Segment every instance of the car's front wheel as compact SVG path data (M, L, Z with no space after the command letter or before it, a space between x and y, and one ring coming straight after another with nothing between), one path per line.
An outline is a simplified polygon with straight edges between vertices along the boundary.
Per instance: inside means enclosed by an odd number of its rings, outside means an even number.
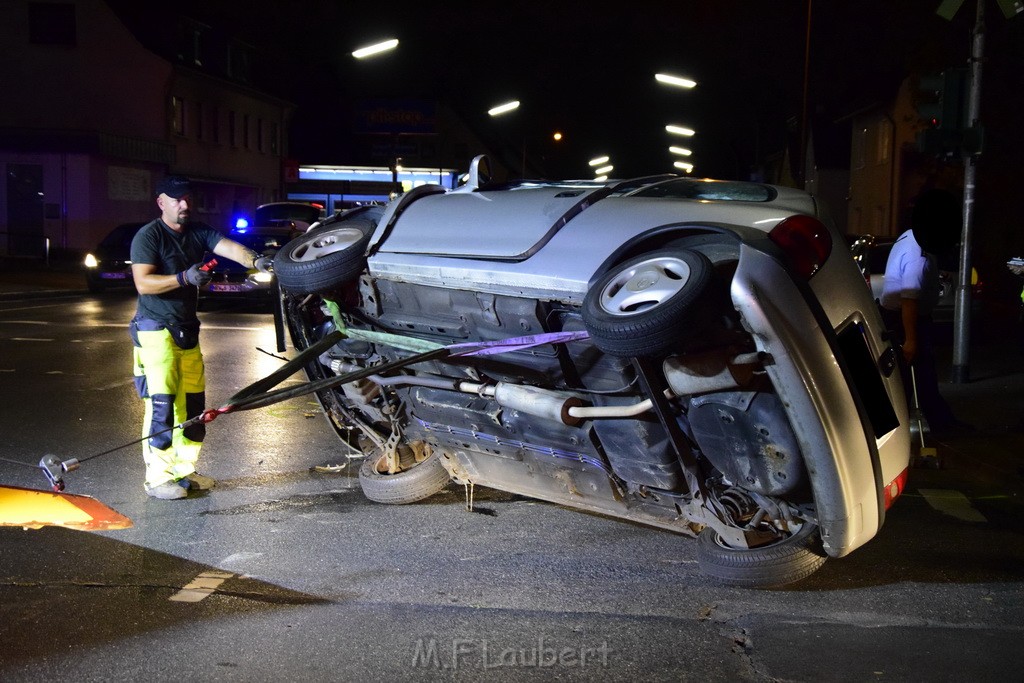
M703 572L724 584L741 587L764 588L784 585L798 581L812 574L824 564L826 556L822 549L817 525L805 521L799 530L772 543L754 548L736 548L729 546L715 530L710 527L705 528L698 537L698 563Z
M688 249L668 248L641 255L617 265L601 276L586 295L582 310L583 321L595 345L606 353L619 357L652 356L667 352L680 343L695 336L702 326L698 316L692 312L711 283L713 267L709 259L702 253Z

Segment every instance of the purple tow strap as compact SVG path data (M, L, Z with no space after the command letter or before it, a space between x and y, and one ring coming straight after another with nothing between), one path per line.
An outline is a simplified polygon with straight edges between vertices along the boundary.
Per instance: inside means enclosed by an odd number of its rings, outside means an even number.
M452 351L452 356L474 356L493 355L548 344L555 344L588 339L589 335L586 330L579 331L546 333L486 342L467 342L450 345L445 348ZM463 352L458 349L468 349Z

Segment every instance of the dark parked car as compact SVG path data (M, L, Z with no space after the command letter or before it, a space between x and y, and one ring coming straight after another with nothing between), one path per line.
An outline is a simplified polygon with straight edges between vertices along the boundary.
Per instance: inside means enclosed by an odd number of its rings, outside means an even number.
M94 251L87 254L84 261L86 272L86 283L90 292L97 293L111 287L134 287L131 268L130 253L132 239L146 222L132 222L118 225L101 241Z
M449 483L486 486L697 537L699 567L722 582L744 586L772 586L796 581L814 572L829 557L843 557L874 538L906 482L910 453L907 406L893 347L841 235L823 222L815 198L797 190L760 184L663 176L602 183L574 181L491 184L478 157L463 188L417 187L386 206L356 209L325 220L282 248L274 259L294 345L315 351L306 371L321 382L318 395L334 428L364 456L358 476L366 497L381 503L409 503L431 496Z
M200 301L206 303L223 300L242 300L257 304L269 304L276 290L275 277L272 273L262 273L226 259L218 259L218 262L211 271L212 279L208 285L200 290ZM244 245L260 254L272 256L290 240L301 233L289 223L283 226L262 226L234 229L227 237ZM216 257L212 254L207 254L204 261Z
M264 204L257 207L252 222L244 221L244 225L236 225L236 228L248 228L277 227L290 228L303 232L324 217L324 209L322 205L316 203L296 201L283 201Z
M304 232L322 218L324 211L320 204L295 201L283 201L264 204L257 207L252 222L242 221L226 236L264 255L273 255L290 239ZM213 301L238 300L259 304L270 303L276 290L274 274L261 273L224 259L211 270L213 278L208 286L200 290L200 300L204 305ZM206 254L205 261L213 258L213 254Z

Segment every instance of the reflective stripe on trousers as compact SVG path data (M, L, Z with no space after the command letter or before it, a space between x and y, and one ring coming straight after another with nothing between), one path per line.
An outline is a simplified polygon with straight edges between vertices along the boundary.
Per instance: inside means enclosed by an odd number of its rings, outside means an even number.
M156 331L137 331L139 345L134 347L134 371L137 388L145 403L142 437L162 431L201 414L205 406L205 374L200 345L185 351L175 344L169 331L165 329ZM177 429L155 436L142 442L146 472L145 485L147 489L180 479L194 472L205 433L205 423L196 423L182 430Z

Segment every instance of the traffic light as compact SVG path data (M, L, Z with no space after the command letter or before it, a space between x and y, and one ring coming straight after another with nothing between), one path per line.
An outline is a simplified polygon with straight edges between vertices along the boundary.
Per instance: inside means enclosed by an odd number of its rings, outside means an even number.
M919 79L917 103L917 110L920 116L934 128L945 130L961 130L966 127L969 81L968 70L964 67L948 69L939 74L924 75Z
M916 100L916 109L919 115L928 125L926 129L918 133L917 145L920 152L941 156L954 156L965 150L971 154L981 153L981 130L975 131L968 119L968 99L970 87L970 76L966 67L948 69L939 74L926 75L919 79Z
M943 104L945 79L943 74L930 74L919 78L916 101L916 109L920 117L932 128L939 128L943 117Z

